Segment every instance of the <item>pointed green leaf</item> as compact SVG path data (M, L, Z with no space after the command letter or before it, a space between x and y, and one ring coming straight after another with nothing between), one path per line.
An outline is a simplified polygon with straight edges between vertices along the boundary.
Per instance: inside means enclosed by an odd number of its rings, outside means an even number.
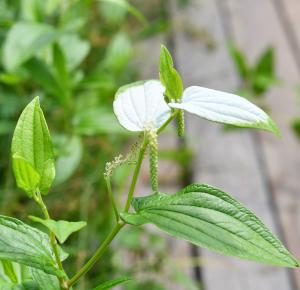
M230 43L229 50L230 54L235 64L237 70L240 76L243 80L248 80L249 77L251 72L250 69L249 65L247 63L246 57L235 45L231 44Z
M111 289L116 286L122 284L131 280L133 279L126 277L121 277L123 278L119 278L109 281L105 282L101 284L92 290L104 290Z
M271 118L262 110L244 98L233 94L197 86L192 86L185 89L181 103L169 103L169 106L173 108L181 109L194 114L205 119L216 122L242 127L254 128L272 132L278 136L281 136L278 128Z
M54 156L53 154L51 138L44 116L39 103L39 98L37 97L29 103L23 111L19 119L13 136L12 145L12 155L16 155L26 160L39 175L40 177L40 181L38 187L42 194L47 194L50 187L53 181L55 174ZM19 172L15 172L16 177Z
M48 229L54 233L58 240L61 244L64 243L71 234L80 230L84 227L86 226L86 222L82 222L82 221L78 222L58 221L53 220L49 219L48 220L44 220L40 218L32 216L30 216L30 219L34 221L42 224L48 228Z
M181 98L182 97L183 89L183 84L180 76L174 67L174 66L171 54L169 52L166 47L162 45L161 48L160 56L159 71L160 79L162 83L166 88L166 90L165 94L169 100L169 101L173 99L177 100Z
M0 216L0 259L4 259L15 262L35 268L42 270L47 273L58 276L62 276L64 274L58 269L57 269L49 238L46 234L16 219L4 216Z
M26 192L30 198L31 198L38 188L40 181L40 176L29 162L25 159L19 156L17 155L19 154L14 154L13 157L13 170L15 175L16 181L18 187Z
M270 47L271 48L266 49L258 61L255 68L255 74L258 74L268 76L273 76L274 72L274 49Z
M288 267L298 267L298 263L278 240L255 215L234 199L224 192L211 186L194 184L187 187L180 192L174 195L168 195L160 193L141 198L134 199L133 204L138 216L155 225L172 236L186 240L194 244L226 255L230 255L267 264ZM125 220L125 222L130 222L130 220Z

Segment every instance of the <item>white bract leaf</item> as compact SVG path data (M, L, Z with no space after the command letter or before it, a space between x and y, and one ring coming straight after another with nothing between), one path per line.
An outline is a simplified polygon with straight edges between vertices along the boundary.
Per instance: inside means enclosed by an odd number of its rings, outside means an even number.
M150 127L157 129L171 116L171 110L164 99L164 95L165 87L157 80L150 80L148 81L138 82L128 85L122 87L117 91L114 103L114 112L122 126L131 131L143 131Z
M256 128L269 131L279 135L279 130L275 124L267 114L262 110L244 98L238 96L233 94L197 86L191 86L184 91L182 101L181 103L169 103L170 107L184 110L197 115L211 121L220 122L220 123L229 124L241 127L245 127Z

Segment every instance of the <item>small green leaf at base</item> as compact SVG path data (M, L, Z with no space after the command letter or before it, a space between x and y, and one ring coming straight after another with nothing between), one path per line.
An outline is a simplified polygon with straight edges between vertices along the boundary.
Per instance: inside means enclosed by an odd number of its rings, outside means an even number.
M118 285L122 284L131 280L133 279L126 277L121 277L123 278L119 278L109 281L105 282L101 284L92 290L105 290L110 289Z
M31 198L37 189L40 181L40 176L33 167L28 161L17 154L13 154L13 170L15 175L16 181L18 187L26 192L30 198Z
M80 230L84 227L86 226L86 222L81 221L79 222L58 221L50 220L52 219L45 220L37 217L31 216L30 215L30 219L34 221L42 224L48 228L48 229L54 233L60 243L63 244L68 238L71 234Z
M298 267L298 263L295 259L256 216L242 205L231 197L226 193L220 190L207 185L202 185L194 184L187 187L175 195L170 195L158 193L145 197L134 199L132 204L136 211L135 218L132 214L120 215L125 222L137 225L146 222L151 223L172 236L183 239L199 246L224 254L271 265L289 267Z

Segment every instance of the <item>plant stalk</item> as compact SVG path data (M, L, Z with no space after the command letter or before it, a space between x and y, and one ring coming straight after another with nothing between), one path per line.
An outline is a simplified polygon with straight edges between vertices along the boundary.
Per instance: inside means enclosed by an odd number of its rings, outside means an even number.
M111 182L109 177L105 178L106 183L109 196L110 199L112 204L116 220L117 223L119 220L119 213L115 199L113 195L111 186Z
M115 226L109 235L103 242L89 261L69 280L68 285L68 289L76 283L81 277L87 273L100 258L104 253L114 238L123 227L126 223L119 221Z
M49 234L51 246L53 251L58 268L65 274L65 272L61 261L57 245L57 241L54 233L50 230L49 229ZM37 203L38 203L42 211L45 218L46 219L50 219L50 216L46 206L43 201L40 191L37 191L35 196L34 194L34 198ZM60 283L61 289L68 289L66 286L66 282L62 277L58 278Z

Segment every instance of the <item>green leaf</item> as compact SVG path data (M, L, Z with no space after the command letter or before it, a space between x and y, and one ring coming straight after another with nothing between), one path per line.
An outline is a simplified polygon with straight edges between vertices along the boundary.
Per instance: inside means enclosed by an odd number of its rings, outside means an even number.
M135 17L143 24L145 25L147 24L147 20L145 18L142 13L129 3L125 0L97 0L101 2L106 2L114 4L119 6L125 9L126 10Z
M271 47L265 50L265 51L260 58L257 63L254 71L257 76L257 74L262 75L269 76L269 77L274 75L274 51Z
M47 227L50 231L54 233L60 243L63 244L68 238L71 234L80 230L84 227L86 226L86 222L81 222L83 221L77 222L60 221L50 220L52 219L45 220L34 216L30 216L30 219L34 221L42 224Z
M3 259L15 262L35 268L42 270L46 273L62 277L63 273L58 269L57 269L49 238L46 234L16 219L5 216L0 216L0 259Z
M255 215L226 193L220 190L207 185L202 185L194 184L187 187L175 195L170 195L159 193L146 197L134 199L132 204L136 211L136 215L146 220L172 236L183 239L197 245L226 255L230 255L267 264L288 267L298 267L298 263L284 247L278 239L274 237L266 227ZM127 222L132 222L130 220L123 216L121 217Z
M42 110L41 110L38 96L34 100L29 103L23 111L18 121L13 137L12 144L12 148L11 148L13 156L17 155L27 161L40 176L40 180L38 187L42 194L47 194L55 175L54 157L52 148L52 144L50 135ZM15 175L18 176L19 172L15 171ZM25 168L29 169L29 165Z
M38 53L42 49L54 42L59 35L51 26L43 24L19 22L14 24L8 33L3 48L3 56L2 60L5 68L8 70L13 70L27 60Z
M280 137L280 132L278 128L271 118L262 110L244 98L233 94L197 86L192 86L185 89L181 103L169 103L170 107L184 110L191 113L208 120L225 124L228 124L240 127L254 128L269 131Z
M56 174L54 182L54 186L62 183L69 179L79 166L82 156L82 149L83 147L81 139L77 136L56 135L58 136L54 136L54 141L56 156L57 156L56 161Z
M248 80L251 71L249 66L247 63L246 57L235 45L231 44L229 46L229 51L232 58L235 64L237 70L240 76L243 80Z
M65 57L66 65L68 71L72 71L73 70L85 59L88 54L90 50L90 46L89 42L86 41L81 39L77 34L65 34L60 37L60 38L58 42Z
M125 33L119 33L115 35L107 49L107 51L104 62L104 66L116 74L121 72L127 65L132 55L132 48L131 43L128 37Z
M73 120L73 125L75 128L75 132L80 135L89 136L95 136L105 134L110 134L129 135L128 131L121 127L116 118L114 114L109 110L104 107L93 107L91 108L86 108L85 110L78 112L75 116Z
M166 88L166 90L165 94L167 97L169 101L173 99L177 100L181 98L182 97L183 89L183 85L182 80L180 76L173 66L173 62L171 54L169 52L166 47L162 45L161 48L160 56L159 71L160 79L162 83Z
M18 187L26 192L30 198L31 198L38 188L40 181L40 176L30 163L25 159L21 157L20 157L17 153L13 155L13 170L15 175L16 181Z
M37 84L41 86L44 91L51 95L52 95L57 98L57 100L61 103L63 103L65 99L65 93L59 82L55 76L52 72L49 66L46 65L43 61L36 58L31 59L25 63L25 67L28 72L30 73L31 77Z
M121 277L123 278L119 278L109 281L105 282L101 284L92 290L105 290L110 289L118 285L122 284L131 280L133 279L126 277Z
M60 86L67 92L65 93L69 98L70 96L70 90L69 77L67 67L66 59L63 51L58 43L54 43L53 48L53 65L55 69L57 77L57 80L59 80Z
M33 280L34 280L39 287L40 290L44 289L51 290L59 290L61 289L59 283L58 278L52 275L47 274L44 272L40 270L32 268L31 271Z

